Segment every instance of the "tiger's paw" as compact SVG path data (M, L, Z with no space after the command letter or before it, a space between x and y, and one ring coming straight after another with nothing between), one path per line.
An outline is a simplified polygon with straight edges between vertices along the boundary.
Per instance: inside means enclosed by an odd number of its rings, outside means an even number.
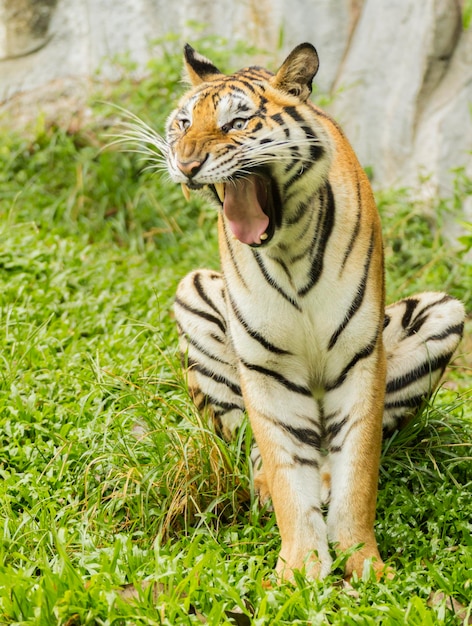
M367 556L363 555L358 558L359 552L348 559L345 570L344 580L350 583L355 578L360 579L364 579L369 576L372 570L377 581L394 579L395 575L394 569L385 564L379 556L375 555Z
M312 550L307 553L301 550L296 553L292 554L290 559L286 559L280 555L275 570L277 577L280 582L290 582L295 584L296 580L295 572L299 572L310 580L319 580L323 579L330 574L332 565L332 559L327 551L321 559L317 550Z
M374 568L376 577L378 581L385 580L392 580L395 578L396 574L394 569L390 566L383 564L383 567L382 567L378 569Z

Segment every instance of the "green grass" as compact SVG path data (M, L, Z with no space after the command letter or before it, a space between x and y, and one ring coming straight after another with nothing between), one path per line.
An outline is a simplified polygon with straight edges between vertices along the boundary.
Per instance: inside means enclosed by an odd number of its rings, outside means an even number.
M384 445L376 529L382 554L397 573L395 580L376 583L368 571L350 592L338 585L342 561L331 577L321 583L307 581L300 572L295 585L269 586L280 542L272 512L259 510L252 497L248 463L250 433L247 427L230 447L222 443L196 413L188 397L180 370L171 306L178 280L193 267L218 266L214 211L195 197L188 204L166 177L148 173L134 156L101 149L118 113L101 102L107 98L161 127L179 89L180 61L170 42L162 59L151 64L148 78L139 83L124 78L115 86L102 86L91 104L92 122L72 131L39 121L21 133L2 128L0 149L0 623L41 625L68 624L198 624L203 614L210 624L236 623L227 616L238 607L256 624L461 624L443 604L428 606L430 592L443 591L471 610L472 584L471 360L459 355L444 387L416 421ZM378 194L385 227L389 300L423 289L443 289L463 299L472 310L472 272L464 256L443 246L441 235L405 190ZM470 181L459 175L456 196L432 208L444 215L470 194ZM148 586L130 603L119 594L122 585L159 582L157 599Z

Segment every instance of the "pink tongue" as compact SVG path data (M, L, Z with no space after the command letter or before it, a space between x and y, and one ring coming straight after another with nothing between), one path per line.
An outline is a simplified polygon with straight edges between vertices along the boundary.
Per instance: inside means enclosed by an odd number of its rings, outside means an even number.
M261 235L266 231L269 224L269 219L262 209L259 199L265 200L265 191L261 182L256 176L249 176L245 178L238 179L225 185L225 198L223 207L225 216L227 219L232 232L237 239L243 243L248 244L257 244L261 243Z

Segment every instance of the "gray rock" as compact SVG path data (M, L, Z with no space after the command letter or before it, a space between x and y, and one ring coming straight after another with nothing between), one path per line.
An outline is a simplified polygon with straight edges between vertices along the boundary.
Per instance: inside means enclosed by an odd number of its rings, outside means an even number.
M255 2L235 2L231 0L183 0L171 3L164 0L60 0L0 0L0 100L20 92L37 89L44 95L48 86L66 83L69 93L71 81L76 78L81 90L84 79L101 67L104 76L113 77L116 69L110 59L127 51L142 69L152 52L151 42L171 32L179 33L181 39L191 42L204 33L225 37L232 43L241 40L269 53L231 60L236 68L250 61L277 64L292 47L304 40L313 42L320 54L321 66L316 81L318 88L334 96L330 110L341 123L364 165L372 168L375 186L405 185L420 189L425 197L450 193L453 180L451 169L462 166L472 175L470 152L472 145L471 103L472 99L472 28L464 31L459 0L307 0L259 0ZM464 217L472 219L472 199L464 208ZM206 25L197 31L191 21Z

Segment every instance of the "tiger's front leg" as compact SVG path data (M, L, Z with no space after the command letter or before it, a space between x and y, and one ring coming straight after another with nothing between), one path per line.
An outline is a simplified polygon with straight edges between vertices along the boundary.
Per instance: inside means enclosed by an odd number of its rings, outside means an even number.
M331 478L330 498L327 519L329 539L338 551L343 552L358 546L346 562L345 575L348 579L354 571L361 577L365 561L369 560L379 576L384 573L385 567L379 554L374 532L378 478L382 432L382 417L384 402L385 362L382 342L378 340L376 348L370 355L362 358L346 375L342 374L328 386L323 402L324 409L325 441L328 452L327 456Z
M269 362L265 366L246 362L242 358L240 367L243 395L253 431L263 462L265 484L271 497L281 538L281 548L276 568L277 573L283 578L292 578L293 570L305 570L308 576L314 578L324 577L329 573L332 561L329 551L326 524L322 511L320 470L322 433L320 408L303 378L294 376L295 367L273 368Z

